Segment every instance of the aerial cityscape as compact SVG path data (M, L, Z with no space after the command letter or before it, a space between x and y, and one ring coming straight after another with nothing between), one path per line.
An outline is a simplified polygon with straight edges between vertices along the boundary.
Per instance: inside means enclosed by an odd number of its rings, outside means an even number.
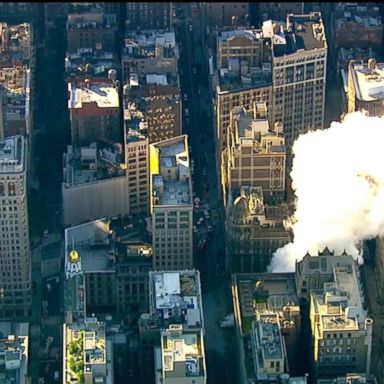
M384 224L384 5L379 2L49 2L1 2L0 7L0 384L384 384Z

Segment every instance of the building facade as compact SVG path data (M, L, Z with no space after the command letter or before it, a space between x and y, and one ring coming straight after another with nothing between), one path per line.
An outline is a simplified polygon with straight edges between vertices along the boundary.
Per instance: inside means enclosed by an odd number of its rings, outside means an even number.
M289 151L294 141L300 134L305 133L309 130L323 129L324 120L325 97L327 66L327 44L321 14L317 12L306 15L288 15L286 27L270 21L263 23L263 34L265 38L270 38L272 42L273 72L273 111L272 122L283 122L287 147Z
M1 216L0 259L0 293L0 319L11 319L30 315L31 307L31 291L32 287L31 274L31 259L28 214L27 186L28 164L28 145L23 136L13 136L0 141L0 200L2 209Z
M126 2L126 29L134 30L139 27L146 26L146 28L169 29L173 25L174 15L174 4L171 2L166 3L140 2Z
M285 164L286 160L285 143L282 124L276 123L273 132L270 128L265 103L255 103L253 112L248 112L243 108L239 107L234 109L231 113L230 118L230 127L227 132L228 136L227 141L227 148L223 153L223 161L227 159L226 169L222 169L222 176L229 179L223 181L223 188L230 190L237 189L244 185L255 187L258 186L262 188L264 194L264 198L267 202L271 200L283 201L285 192ZM224 192L224 197L228 194Z
M68 106L70 114L71 132L71 140L72 144L88 144L93 141L103 139L113 142L122 143L122 137L119 92L118 86L116 82L98 82L87 80L76 82L68 82L68 94L69 92Z
M348 266L333 266L333 280L324 284L322 289L312 291L310 295L310 313L313 347L313 373L316 378L325 378L355 372L370 374L373 320L368 317L364 305L364 300L357 265L353 263Z
M104 13L102 9L100 10L96 9L86 13L72 13L68 14L66 29L67 33L67 51L70 53L75 53L78 49L87 48L111 52L115 52L117 48L116 44L118 24L116 15Z
M284 206L269 206L264 204L262 188L258 187L243 186L238 197L231 196L231 201L227 209L227 217L226 224L227 228L226 257L227 269L233 273L260 272L265 272L270 262L274 252L279 248L292 241L292 233L284 227L284 220L288 217L288 213Z
M152 217L153 255L153 269L158 270L164 269L168 270L189 269L193 268L194 263L193 256L193 213L192 190L188 144L188 137L184 135L150 145L150 208Z

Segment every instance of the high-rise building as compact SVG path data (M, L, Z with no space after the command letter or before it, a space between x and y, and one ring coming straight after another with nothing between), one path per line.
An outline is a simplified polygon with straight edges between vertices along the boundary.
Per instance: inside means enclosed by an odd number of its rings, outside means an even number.
M285 143L282 123L276 123L273 132L270 128L267 117L267 111L264 103L254 103L254 111L247 112L243 107L238 107L233 110L230 115L230 126L227 132L227 149L223 151L223 157L222 182L224 191L223 196L227 197L227 192L245 185L253 187L261 187L264 194L264 199L268 202L271 200L281 201L284 199L285 187L285 164L286 160Z
M375 59L369 59L367 63L351 61L349 64L348 83L348 113L351 113L355 111L365 111L371 116L384 116L384 95L382 91L384 84L384 63L377 63Z
M286 205L272 205L264 204L262 188L256 187L242 186L239 197L235 197L239 190L232 190L227 208L226 227L227 231L226 248L226 259L227 269L233 273L260 272L265 272L270 262L274 252L279 248L292 241L292 234L284 225L284 220L289 216Z
M298 364L298 356L299 346L303 342L301 332L301 316L299 302L297 295L293 273L262 273L258 274L242 273L232 275L232 292L236 337L235 354L238 358L238 382L244 384L252 382L279 383L283 384L294 374L299 374L303 377L290 378L296 383L306 383L306 368L302 361Z
M126 2L126 25L127 29L135 30L144 26L147 28L168 29L173 25L174 19L174 2Z
M151 239L145 228L146 224L142 217L129 219L125 218L117 219L101 219L86 223L66 229L66 250L71 253L73 248L81 257L81 270L85 295L84 302L86 313L103 313L125 315L131 314L136 316L140 313L148 311L148 274L152 266L152 248L150 243Z
M67 33L67 50L69 53L73 53L82 48L89 48L111 52L115 52L117 48L116 44L118 24L116 15L104 13L102 9L93 9L88 12L80 13L72 13L68 14L66 29Z
M323 129L324 121L325 96L326 84L327 44L323 22L320 12L303 15L288 15L286 25L281 24L270 21L264 22L262 28L264 38L270 38L272 43L273 95L272 121L284 123L284 133L288 150L299 135L313 129Z
M153 269L158 270L164 269L169 270L190 269L194 266L193 255L193 213L192 190L188 144L188 137L184 135L172 139L166 140L150 145L150 210L152 215L153 239Z
M73 226L105 216L109 216L126 215L130 213L130 208L127 173L124 159L124 155L121 144L116 144L112 145L107 142L101 141L92 143L88 146L78 146L68 145L67 152L63 156L63 179L62 188L63 210L63 221L65 226Z
M217 162L220 166L220 173L227 163L222 153L227 146L228 131L231 126L231 111L237 107L243 107L247 112L253 110L255 102L266 102L269 123L272 125L271 115L272 95L272 73L270 44L264 39L260 30L253 30L238 29L234 30L223 30L218 33L217 48L217 73L213 78L216 85L215 99L216 119L216 150ZM225 174L220 177L225 180Z
M140 346L140 361L142 377L140 383L153 382L153 372L155 372L155 380L156 384L160 383L161 378L164 383L183 383L192 384L194 379L196 383L206 383L206 371L204 345L204 325L201 290L200 273L195 270L186 270L182 271L154 271L149 273L149 313L142 314L139 320ZM178 358L170 347L175 344L173 335L177 336L185 347L182 355ZM163 335L170 343L164 343ZM194 340L193 346L189 343ZM186 355L191 355L188 359Z
M332 270L332 279L316 289L311 290L310 297L310 314L313 348L313 372L314 378L328 378L352 372L357 372L370 374L373 320L369 318L365 309L357 262L353 262L350 255L351 263L347 265L333 265ZM317 262L314 260L309 263Z
M86 79L87 80L76 82L68 82L68 89L69 94L68 107L70 111L71 133L72 144L83 144L102 139L120 143L122 140L120 108L119 92L117 82L107 81L109 82L102 82Z
M2 207L0 233L0 319L11 319L22 316L29 316L31 309L31 261L28 214L27 188L28 162L28 145L23 136L13 136L0 141L0 206Z

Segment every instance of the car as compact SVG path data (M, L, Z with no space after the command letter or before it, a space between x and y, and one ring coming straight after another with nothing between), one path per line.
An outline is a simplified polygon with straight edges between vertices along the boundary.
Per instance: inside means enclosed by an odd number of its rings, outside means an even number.
M210 219L210 214L208 209L205 209L203 213L205 218L208 219Z
M193 67L193 74L196 75L197 74L197 70L196 67Z
M184 112L186 117L190 116L189 115L189 109L187 108L185 108Z
M51 284L49 283L46 284L47 290L49 292L51 292L52 291Z
M200 217L197 222L197 225L201 225L203 223L204 219L203 217Z
M185 101L189 101L188 100L187 94L184 94L183 96L183 100Z
M193 229L194 234L195 233L199 231L198 230L196 226L194 224Z
M213 230L212 226L210 225L208 225L207 228L208 232L212 232Z

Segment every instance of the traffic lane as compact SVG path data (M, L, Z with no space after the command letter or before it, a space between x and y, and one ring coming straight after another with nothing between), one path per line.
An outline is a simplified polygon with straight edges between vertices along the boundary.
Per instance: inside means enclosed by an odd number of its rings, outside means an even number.
M57 316L61 314L61 301L60 276L58 273L57 275L47 278L43 279L42 292L42 300L47 302L43 312L45 317L48 316Z

